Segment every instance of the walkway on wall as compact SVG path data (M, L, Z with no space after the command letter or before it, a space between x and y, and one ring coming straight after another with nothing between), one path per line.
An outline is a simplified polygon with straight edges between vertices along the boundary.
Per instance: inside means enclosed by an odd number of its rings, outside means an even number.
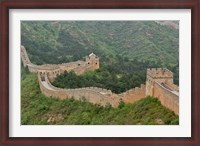
M72 97L78 100L82 99L83 97L88 101L95 104L99 104L104 106L108 104L108 103L112 105L113 107L117 107L119 104L120 99L121 99L126 103L133 103L141 99L146 97L147 93L146 92L146 85L141 85L141 87L137 87L129 90L121 94L116 94L114 93L110 90L105 89L96 87L91 87L71 89L67 89L59 88L53 86L50 81L55 78L58 74L62 73L65 71L73 71L77 74L79 75L85 72L90 70L94 70L95 69L91 65L86 62L82 61L78 61L69 63L58 64L52 65L54 64L36 65L31 63L27 54L26 50L22 45L21 48L21 57L24 64L24 66L28 66L30 72L33 72L38 73L38 79L40 87L41 92L46 96L49 97L55 97L61 99L72 98ZM178 114L179 114L179 105L178 107L179 101L179 92L175 91L176 89L164 83L157 83L153 86L157 86L158 92L157 90L157 94L153 95L154 96L160 98L160 97L164 99L162 103L163 103L163 105L173 110ZM172 103L172 107L168 105L168 104ZM173 104L171 101L173 100Z
M50 89L48 90L57 91L54 89L50 86L49 85L46 81L41 81L41 82L45 88Z
M164 83L161 83L161 87L162 86L168 90L172 93L178 96L179 96L179 92L178 92L174 90L168 85Z

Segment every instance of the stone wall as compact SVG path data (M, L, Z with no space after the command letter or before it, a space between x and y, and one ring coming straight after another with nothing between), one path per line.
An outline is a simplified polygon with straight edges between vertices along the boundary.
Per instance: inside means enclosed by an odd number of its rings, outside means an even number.
M22 61L24 66L27 66L27 64L32 64L29 58L25 48L23 47L25 46L21 46L21 55Z
M79 100L83 99L83 97L88 101L95 104L99 104L105 106L106 104L110 104L114 107L117 107L119 102L119 99L117 95L112 93L110 90L94 87L81 88L71 89L65 89L54 87L49 81L47 75L43 75L38 74L38 79L41 91L45 96L49 97L53 97L61 99L72 98L72 97L77 100ZM44 76L45 80L43 81L41 80L42 76Z
M179 87L176 85L170 82L168 82L170 83L166 82L166 85L170 88L178 92L179 92Z
M58 65L61 70L61 74L62 73L65 71L69 71L73 70L78 67L83 67L84 69L84 64L86 63L78 61L77 62L73 62L60 64Z
M150 95L151 96L158 97L162 104L163 105L168 108L175 112L177 114L179 114L179 94L179 87L173 83L173 73L167 69L165 68L155 68L151 69L147 69L146 89L146 96Z
M142 85L138 87L131 89L121 94L116 94L109 90L95 87L91 87L71 89L64 89L55 87L49 82L54 80L57 75L62 73L65 71L74 71L78 75L82 74L87 71L91 70L95 70L99 68L99 59L96 55L92 53L87 57L85 62L83 61L79 61L73 62L54 65L49 64L43 65L35 65L31 63L29 59L25 48L21 45L21 56L24 66L28 66L30 72L38 73L38 79L41 91L44 95L48 97L52 97L61 99L72 98L79 100L84 98L88 101L95 104L99 104L105 106L106 104L110 104L114 107L117 107L121 98L125 103L133 103L141 99L146 97L148 95L158 97L162 104L168 108L172 110L177 114L179 114L179 97L178 93L179 87L173 84L173 73L167 69L157 68L159 69L148 69L147 74L146 85Z
M145 85L142 84L140 87L137 87L129 90L121 94L120 95L121 99L126 103L133 103L141 99L146 97L146 94Z
M30 72L36 72L34 73L41 72L45 72L49 73L49 78L52 82L53 81L57 74L64 73L64 71L70 72L68 71L73 71L78 75L82 74L87 71L90 70L95 70L99 68L99 58L94 54L93 53L92 57L86 57L86 60L88 61L76 61L67 63L57 64L50 64L38 65L32 64L30 60L29 59L28 55L24 46L21 46L21 58L24 66L28 66Z
M168 108L175 112L178 116L179 114L179 97L178 92L176 93L173 91L171 91L163 86L159 83L155 83L154 86L154 96L158 98L161 101L162 105L163 105Z

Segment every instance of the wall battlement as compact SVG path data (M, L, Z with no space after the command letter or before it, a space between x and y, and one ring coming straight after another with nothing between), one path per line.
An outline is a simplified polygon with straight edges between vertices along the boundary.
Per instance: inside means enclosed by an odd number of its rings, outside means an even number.
M173 73L167 69L165 68L150 68L152 69L147 69L147 75L148 75L153 78L173 78Z
M24 66L28 66L30 72L38 73L38 79L41 91L45 96L49 97L53 97L61 99L72 98L80 100L84 97L88 101L95 104L99 104L105 106L106 104L110 104L114 107L118 106L121 98L125 103L133 103L149 95L157 97L163 105L172 110L177 114L179 114L179 101L178 90L179 92L178 86L173 84L173 73L165 68L157 68L147 69L147 74L146 85L142 84L138 87L131 89L121 94L116 94L109 90L101 88L95 87L90 87L71 89L66 89L58 88L53 86L50 81L54 80L57 75L62 73L65 71L74 71L78 75L79 75L89 70L95 70L99 68L99 59L96 55L92 53L87 57L86 56L86 61L79 61L68 63L57 64L35 65L31 63L28 56L25 48L21 45L21 58Z

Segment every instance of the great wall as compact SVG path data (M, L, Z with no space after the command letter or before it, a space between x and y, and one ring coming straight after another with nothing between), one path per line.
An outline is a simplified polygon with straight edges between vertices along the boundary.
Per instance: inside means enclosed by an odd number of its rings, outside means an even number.
M90 102L95 104L99 104L104 106L109 103L114 107L118 107L120 100L122 100L126 103L133 103L147 96L153 96L158 98L161 102L161 104L175 112L179 116L179 87L173 84L173 73L165 68L157 68L147 69L146 85L142 85L138 87L131 89L123 93L119 94L112 93L112 91L110 90L94 87L79 88L73 89L65 89L54 87L51 83L56 77L58 75L65 72L74 71L78 75L82 74L87 71L91 70L95 70L99 68L99 59L96 55L92 53L88 56L87 56L85 61L79 61L67 63L59 64L52 64L38 65L32 64L28 56L26 49L21 45L21 58L24 66L27 66L30 72L38 73L38 79L41 91L44 95L48 97L52 97L61 99L72 98L79 100L84 99Z

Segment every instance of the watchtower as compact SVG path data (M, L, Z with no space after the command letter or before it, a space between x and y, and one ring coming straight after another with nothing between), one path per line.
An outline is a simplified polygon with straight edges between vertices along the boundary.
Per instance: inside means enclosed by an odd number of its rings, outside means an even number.
M165 68L153 68L151 69L147 69L146 87L146 95L154 96L153 95L153 90L155 82L162 84L163 83L169 83L173 84L173 73L167 69Z
M99 57L98 57L93 53L90 54L90 55L86 57L86 61L87 65L92 67L93 70L99 69Z

